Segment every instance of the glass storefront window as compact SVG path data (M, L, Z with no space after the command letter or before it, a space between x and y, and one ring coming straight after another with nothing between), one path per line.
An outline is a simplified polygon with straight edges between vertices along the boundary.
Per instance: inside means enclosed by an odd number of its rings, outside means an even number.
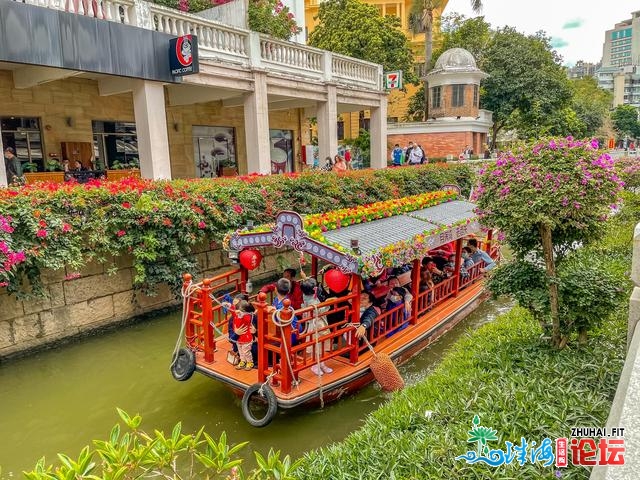
M128 169L139 168L139 158L136 127L135 123L131 122L101 121L92 121L95 166L97 170L112 169Z
M212 126L193 126L192 129L195 169L197 178L212 178L224 176L236 175L238 171L236 154L235 131L234 127Z
M288 173L293 172L293 161L294 157L293 144L293 131L289 130L269 129L271 149L270 153L272 173Z
M42 141L42 137L40 129L40 119L31 117L0 117L0 131L2 134L2 143L5 148L10 147L15 149L16 155L21 161L23 172L44 171L44 157Z

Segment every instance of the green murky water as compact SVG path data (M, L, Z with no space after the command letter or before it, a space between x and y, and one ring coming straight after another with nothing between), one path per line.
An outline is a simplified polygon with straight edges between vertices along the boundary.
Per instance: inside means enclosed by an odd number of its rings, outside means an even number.
M21 471L32 468L40 457L45 456L50 463L56 460L55 454L61 452L74 456L93 439L105 439L112 426L119 420L115 407L143 415L143 427L170 430L176 422L182 421L184 431L197 431L203 424L214 437L225 429L232 442L251 441L244 453L249 456L252 450L266 452L272 447L296 457L309 450L343 439L347 434L360 426L364 417L388 398L377 386L371 385L357 394L320 409L297 409L280 412L269 427L257 430L246 423L241 413L239 400L220 384L196 374L187 382L175 382L169 372L169 361L179 330L180 315L174 313L24 358L0 364L0 465L4 477L22 478ZM512 306L509 302L489 300L444 337L399 369L409 385L423 379L439 361L445 351L466 331L488 322Z

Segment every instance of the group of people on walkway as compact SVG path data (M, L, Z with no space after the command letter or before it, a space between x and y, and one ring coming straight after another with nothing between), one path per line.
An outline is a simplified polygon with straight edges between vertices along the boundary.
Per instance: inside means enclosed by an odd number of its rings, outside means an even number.
M344 155L336 154L332 159L329 155L325 159L325 163L320 168L320 170L325 171L345 171L354 169L352 162L352 158L350 149L348 148L344 151Z
M396 143L391 153L391 166L395 167L405 165L417 165L427 163L428 159L426 152L422 146L410 141L407 147L403 149Z

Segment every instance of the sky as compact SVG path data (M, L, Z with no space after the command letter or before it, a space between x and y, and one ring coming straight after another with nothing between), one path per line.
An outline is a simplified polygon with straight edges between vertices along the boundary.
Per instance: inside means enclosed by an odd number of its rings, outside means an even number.
M604 2L595 0L483 0L483 8L481 15L485 15L485 20L495 28L508 25L525 34L531 34L543 29L552 39L552 44L563 59L563 64L572 65L579 60L596 63L601 60L605 31L614 28L616 23L631 18L631 13L640 10L640 0L609 0ZM444 15L455 12L470 17L476 16L470 8L471 0L449 0Z

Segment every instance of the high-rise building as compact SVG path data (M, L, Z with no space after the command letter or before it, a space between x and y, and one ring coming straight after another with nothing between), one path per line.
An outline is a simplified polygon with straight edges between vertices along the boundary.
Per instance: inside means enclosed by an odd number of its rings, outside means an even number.
M614 28L606 31L601 66L596 73L600 87L613 93L613 107L620 105L632 105L640 108L640 11L631 13L631 18L617 23Z
M640 11L632 12L632 18L617 23L614 28L605 32L605 40L603 48L602 67L616 66L620 67L628 65L636 65L640 64Z

